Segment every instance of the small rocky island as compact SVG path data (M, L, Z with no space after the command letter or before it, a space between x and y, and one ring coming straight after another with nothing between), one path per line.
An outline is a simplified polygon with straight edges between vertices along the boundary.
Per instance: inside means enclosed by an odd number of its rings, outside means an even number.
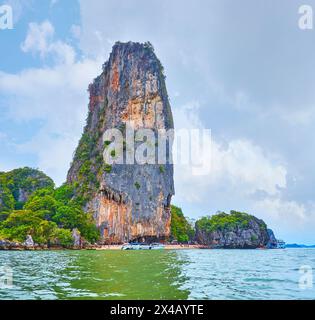
M264 221L259 219L254 216L244 213L235 211L231 211L229 215L223 212L207 217L202 218L196 222L196 231L195 238L198 243L203 244L212 248L239 249L270 248L275 245L276 241L272 231L268 229Z

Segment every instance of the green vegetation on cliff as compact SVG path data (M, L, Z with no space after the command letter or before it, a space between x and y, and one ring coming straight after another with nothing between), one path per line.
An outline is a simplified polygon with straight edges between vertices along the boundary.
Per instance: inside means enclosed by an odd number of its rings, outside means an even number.
M72 187L66 184L56 189L52 180L39 171L28 168L23 168L0 174L0 238L20 242L25 241L26 237L30 234L36 243L44 245L53 245L70 246L73 242L71 233L74 228L78 229L82 237L87 241L93 243L98 240L99 234L92 217L82 210L81 203L73 198L74 191Z
M0 175L0 213L5 214L10 211L14 209L15 201L11 191L10 190L7 186L6 181L3 175L1 173ZM1 217L0 215L0 219L1 221Z
M173 205L171 207L171 238L176 240L181 243L184 243L189 241L193 239L194 234L194 230L193 228L184 216L182 209Z
M24 168L16 169L9 172L0 172L0 212L6 211L17 210L22 209L28 197L35 191L39 189L46 188L54 188L54 181L42 172L38 170L26 167Z
M196 235L195 239L200 243L215 248L243 249L253 249L267 246L270 240L270 236L268 232L267 227L263 220L261 220L252 215L242 212L232 211L228 214L221 212L210 217L204 217L197 221L195 226L196 228Z
M104 110L106 109L107 101L106 98L102 105L98 111L98 115L97 117L98 121L97 125L93 125L92 113L90 111L87 118L87 123L74 155L72 166L75 163L78 167L71 168L68 174L68 182L74 186L74 196L79 203L83 206L90 201L93 195L99 188L99 181L101 176L105 173L110 173L112 169L112 166L103 162L103 148L109 145L112 141L107 141L103 142L102 136L105 120L105 114ZM94 130L91 130L92 126Z
M219 212L218 214L213 215L209 217L204 217L196 221L196 228L207 232L220 231L227 231L232 230L238 227L238 228L243 229L247 227L252 219L256 219L255 217L246 213L232 210L229 214L223 212ZM262 226L266 226L263 222Z

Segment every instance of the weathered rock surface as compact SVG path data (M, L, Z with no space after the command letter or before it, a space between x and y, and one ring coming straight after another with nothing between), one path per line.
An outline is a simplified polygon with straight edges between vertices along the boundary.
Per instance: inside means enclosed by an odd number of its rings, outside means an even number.
M73 246L76 247L80 247L81 245L81 235L78 229L76 228L72 230Z
M68 174L67 183L75 185L76 195L82 198L86 211L93 212L96 223L99 228L104 242L111 243L120 243L133 240L147 239L162 239L170 235L170 206L171 198L174 193L173 174L173 166L169 163L162 167L157 164L122 164L104 165L102 156L104 149L103 132L108 129L117 128L125 133L126 124L130 123L135 130L142 128L153 129L156 133L158 129L168 129L173 128L173 120L161 65L150 44L130 43L116 43L108 61L104 64L102 74L96 78L89 88L90 95L89 110L86 127L75 154L74 159Z
M0 250L6 250L15 249L23 246L19 243L7 240L0 240Z
M25 242L23 243L12 241L6 240L4 239L0 240L0 250L30 250L37 249L35 250L43 249L47 249L47 246L40 246L34 243L32 238L30 235L30 239L28 236Z
M23 244L24 246L29 247L33 247L35 244L33 240L31 235L28 235L24 243Z
M277 248L277 240L275 236L273 231L271 229L267 229L268 234L269 238L268 242L266 246L266 247L270 249Z
M242 249L250 249L262 247L266 247L270 237L267 230L266 224L261 220L253 216L245 215L246 220L241 220L236 223L230 223L228 222L219 226L212 226L210 222L205 228L196 222L196 241L201 244L209 246L213 248ZM222 215L230 216L223 213Z

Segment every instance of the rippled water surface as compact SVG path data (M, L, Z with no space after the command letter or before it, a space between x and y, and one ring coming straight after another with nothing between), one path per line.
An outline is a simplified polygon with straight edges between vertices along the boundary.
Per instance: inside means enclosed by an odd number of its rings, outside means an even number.
M303 290L299 286L299 280L302 275L299 272L301 266L308 265L315 270L315 249L288 249L284 250L208 250L148 251L39 251L35 252L27 251L0 251L0 266L9 266L13 272L13 288L1 288L1 277L0 280L0 299L315 299L315 287Z

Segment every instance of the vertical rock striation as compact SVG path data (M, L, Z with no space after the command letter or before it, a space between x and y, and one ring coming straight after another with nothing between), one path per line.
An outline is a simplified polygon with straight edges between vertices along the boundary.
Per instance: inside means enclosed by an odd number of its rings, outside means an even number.
M153 129L156 135L158 129L173 129L173 119L166 89L162 66L150 44L144 44L129 42L115 44L109 59L103 66L103 71L89 87L90 97L88 118L85 129L74 156L74 160L68 173L67 182L75 187L76 197L80 198L86 211L93 212L96 223L100 230L103 242L108 243L118 243L143 239L162 240L170 234L170 204L171 198L174 193L173 174L173 166L169 163L164 165L154 164L104 164L103 157L104 146L103 135L107 129L117 128L125 134L126 124L130 123L135 130L143 128Z

